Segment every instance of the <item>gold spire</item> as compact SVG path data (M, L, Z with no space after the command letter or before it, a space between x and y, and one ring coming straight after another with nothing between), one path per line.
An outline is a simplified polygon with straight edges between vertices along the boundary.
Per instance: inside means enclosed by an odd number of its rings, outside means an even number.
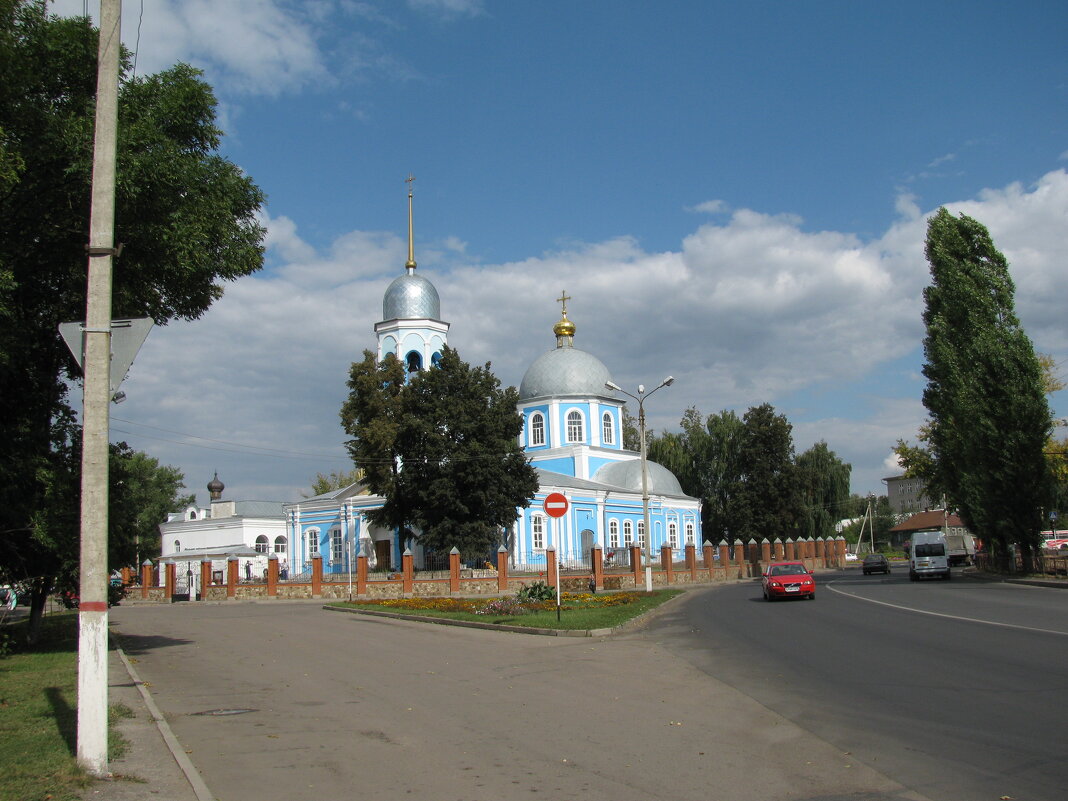
M553 330L557 338L557 347L572 346L576 328L573 322L567 318L566 302L572 298L566 295L566 291L563 291L561 297L556 300L562 304L562 318L554 325Z
M414 257L413 218L412 211L412 200L413 196L412 185L415 179L413 175L409 172L409 176L405 180L409 187L408 196L408 259L405 267L411 274L417 267Z

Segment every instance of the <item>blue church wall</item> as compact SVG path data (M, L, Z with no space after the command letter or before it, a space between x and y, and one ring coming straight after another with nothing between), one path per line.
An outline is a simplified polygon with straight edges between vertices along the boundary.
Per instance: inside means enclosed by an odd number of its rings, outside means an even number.
M545 470L558 473L565 475L576 475L576 467L575 458L566 456L542 460L537 458L535 461L536 466Z
M547 404L536 405L523 409L524 419L524 427L521 436L521 445L524 449L533 451L546 449L550 447L551 437L549 408ZM543 424L543 442L539 445L533 445L531 441L531 433L532 419L536 413L540 413Z

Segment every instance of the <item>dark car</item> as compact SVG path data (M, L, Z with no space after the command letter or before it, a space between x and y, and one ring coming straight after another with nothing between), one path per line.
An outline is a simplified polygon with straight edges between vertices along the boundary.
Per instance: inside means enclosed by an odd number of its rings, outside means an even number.
M875 553L866 555L863 561L862 568L864 575L868 575L872 573L879 573L890 574L891 570L889 562L886 556L882 554Z

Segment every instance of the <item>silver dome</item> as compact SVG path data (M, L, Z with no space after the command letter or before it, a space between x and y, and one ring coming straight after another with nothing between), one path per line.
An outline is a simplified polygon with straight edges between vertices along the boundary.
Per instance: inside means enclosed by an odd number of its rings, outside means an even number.
M596 471L592 478L595 481L641 493L642 487L641 462L639 458L625 461L613 462L604 465ZM671 471L657 463L647 460L648 476L648 487L650 494L681 496L685 495L678 480Z
M544 353L528 368L521 382L519 393L521 400L549 396L560 396L611 397L610 392L604 385L611 380L608 370L602 362L590 353L570 347L562 347Z
M416 274L414 270L395 279L386 290L383 300L383 320L404 319L440 319L440 303L437 291L430 281Z

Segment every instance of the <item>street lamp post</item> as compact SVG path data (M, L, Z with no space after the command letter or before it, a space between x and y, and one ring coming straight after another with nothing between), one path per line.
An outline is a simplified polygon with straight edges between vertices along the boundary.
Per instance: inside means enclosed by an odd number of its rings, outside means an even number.
M617 385L610 381L604 383L607 389L620 392L638 401L638 416L640 440L640 458L641 464L644 540L645 576L646 592L652 592L651 545L651 530L649 512L648 474L647 459L647 451L644 401L662 387L669 386L674 382L673 376L669 376L656 387L646 394L644 385L639 385L637 395L627 392Z

